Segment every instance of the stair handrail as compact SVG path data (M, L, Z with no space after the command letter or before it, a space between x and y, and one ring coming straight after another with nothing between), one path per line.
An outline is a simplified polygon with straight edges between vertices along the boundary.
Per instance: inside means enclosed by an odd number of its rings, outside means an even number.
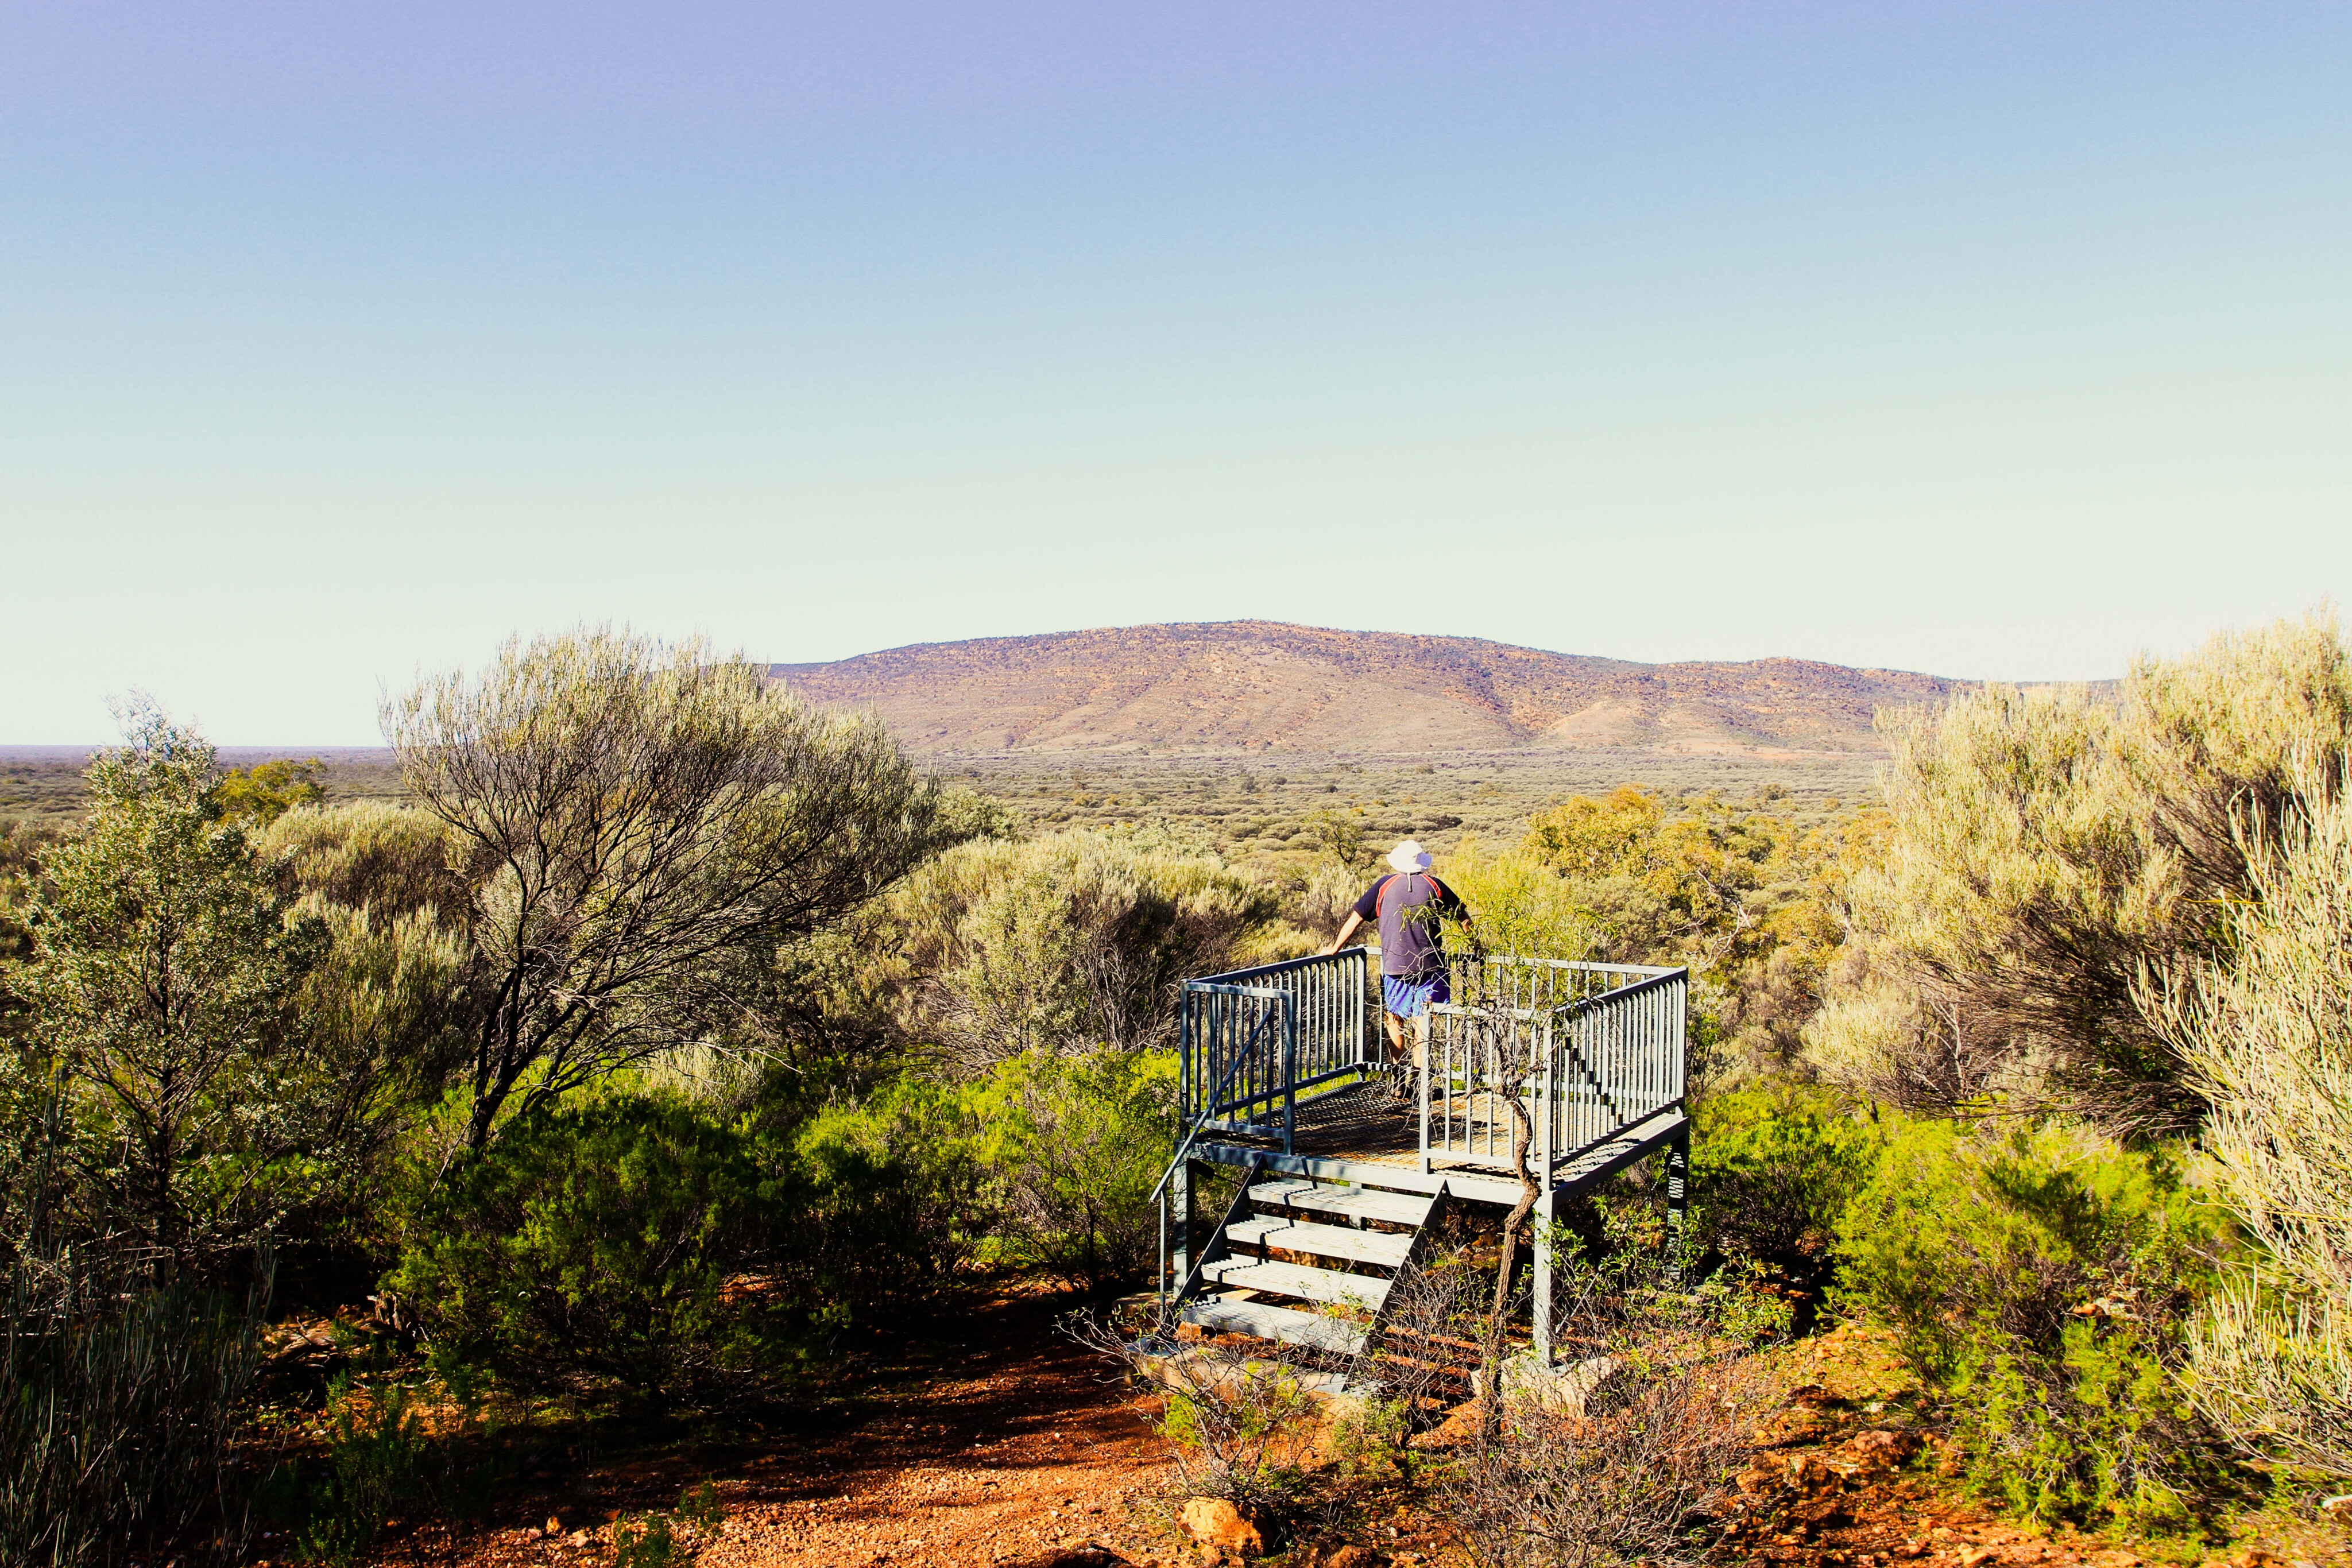
M1232 1053L1223 1077L1202 1105L1173 1157L1145 1203L1157 1203L1209 1121L1213 1119L1239 1064L1246 1058L1275 1013L1261 1014L1240 1048ZM1249 988L1218 988L1219 989L1280 1000L1285 994L1277 990Z

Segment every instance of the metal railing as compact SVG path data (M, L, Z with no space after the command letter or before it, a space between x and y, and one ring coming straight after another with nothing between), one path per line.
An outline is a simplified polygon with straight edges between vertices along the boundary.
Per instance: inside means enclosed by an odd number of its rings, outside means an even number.
M1361 947L1185 981L1180 996L1178 1148L1147 1201L1158 1205L1160 1232L1159 1281L1164 1308L1171 1258L1171 1186L1204 1130L1279 1134L1283 1153L1293 1152L1298 1092L1371 1071L1376 1060L1368 1054L1369 959ZM1190 1225L1191 1192L1181 1194Z
M1422 1081L1422 1170L1429 1171L1436 1158L1510 1167L1515 1134L1510 1099L1518 1098L1530 1118L1530 1169L1544 1174L1682 1101L1685 1083L1687 969L1506 957L1455 960L1452 1000L1433 1008L1430 1068Z
M1181 997L1179 1125L1274 1133L1278 1121L1284 1153L1291 1152L1297 1101L1301 1092L1368 1071L1368 958L1360 947L1185 981ZM1278 1017L1278 1028L1260 1027Z

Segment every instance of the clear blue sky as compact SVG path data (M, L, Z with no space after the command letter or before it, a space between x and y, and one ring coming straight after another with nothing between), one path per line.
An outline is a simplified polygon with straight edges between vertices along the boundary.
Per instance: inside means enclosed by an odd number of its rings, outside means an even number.
M482 658L502 635L605 618L795 661L978 634L1238 616L1454 633L1643 660L1797 655L1978 677L2090 677L2352 588L2352 5L1402 5L1377 1L1046 5L130 4L0 8L0 742L105 738L107 694L144 688L228 744L369 743L379 686Z

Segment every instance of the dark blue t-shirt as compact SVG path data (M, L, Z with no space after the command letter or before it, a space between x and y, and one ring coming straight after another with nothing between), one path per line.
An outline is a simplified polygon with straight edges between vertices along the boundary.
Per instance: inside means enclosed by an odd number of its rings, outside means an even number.
M1438 923L1441 917L1466 919L1466 910L1457 896L1441 882L1425 873L1394 873L1379 878L1354 904L1354 913L1366 920L1378 919L1384 975L1418 978L1433 977L1446 973Z

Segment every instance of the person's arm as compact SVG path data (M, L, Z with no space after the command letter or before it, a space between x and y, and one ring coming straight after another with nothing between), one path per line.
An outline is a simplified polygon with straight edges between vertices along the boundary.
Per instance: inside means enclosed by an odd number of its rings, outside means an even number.
M1378 909L1378 898L1381 887L1387 879L1382 878L1376 881L1356 902L1334 940L1324 951L1324 956L1333 955L1345 946L1368 919L1375 916Z
M1475 958L1482 959L1486 956L1485 944L1465 906L1459 915L1458 924L1464 936L1467 943L1470 955Z
M1447 913L1455 923L1466 943L1471 956L1481 958L1485 957L1485 945L1475 925L1471 913L1459 897L1448 886L1446 893Z
M1324 949L1324 956L1335 955L1348 943L1364 923L1362 915L1351 910L1337 936L1329 946Z

